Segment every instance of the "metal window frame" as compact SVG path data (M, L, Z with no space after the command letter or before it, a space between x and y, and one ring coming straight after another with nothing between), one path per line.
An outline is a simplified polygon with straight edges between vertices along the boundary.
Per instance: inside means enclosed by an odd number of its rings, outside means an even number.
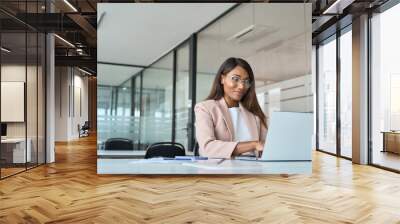
M173 53L173 70L172 89L172 126L171 141L174 142L175 142L176 134L176 91L177 73L177 57L178 57L177 53L177 49L174 49L172 53Z
M189 110L188 129L187 128L188 134L188 147L190 151L194 151L195 141L195 116L194 109L196 102L196 92L197 70L197 33L192 34L192 35L190 39L189 46L189 102L190 106Z

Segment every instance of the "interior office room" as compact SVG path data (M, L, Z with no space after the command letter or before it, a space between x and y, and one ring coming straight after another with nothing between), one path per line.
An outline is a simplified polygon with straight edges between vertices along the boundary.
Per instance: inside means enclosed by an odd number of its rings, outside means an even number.
M399 223L400 151L399 103L400 75L396 54L400 49L399 37L400 5L396 0L362 1L328 0L296 1L200 2L85 0L1 0L0 5L0 114L1 132L0 157L0 223L275 223ZM248 82L266 119L266 141L262 158L253 161L255 154L225 158L213 158L205 155L198 137L196 108L209 97L217 71L228 57L241 58L248 62L254 73L254 80ZM304 143L311 160L268 161L269 152L278 153L294 143L299 151ZM278 114L307 115L311 120L299 124L290 117L278 120ZM278 133L282 148L268 149L276 139ZM237 85L244 88L247 80L240 78ZM304 125L292 130L286 128Z

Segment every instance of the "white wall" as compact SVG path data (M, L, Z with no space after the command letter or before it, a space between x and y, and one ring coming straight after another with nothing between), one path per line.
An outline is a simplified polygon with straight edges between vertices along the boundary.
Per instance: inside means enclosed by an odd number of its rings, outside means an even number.
M268 119L273 111L282 111L305 112L314 112L315 108L314 104L315 100L315 84L313 80L315 80L315 71L312 71L312 74L299 77L271 84L256 88L257 97L262 108ZM315 127L315 121L314 123L314 133L312 139L312 146L314 150L316 148L315 135L316 130ZM315 63L315 58L312 58L313 63Z
M25 67L25 63L24 65L12 64L7 65L1 65L1 81L5 82L10 81L26 82L25 77L26 79L26 68L29 75L35 73L36 75L36 67L30 66ZM7 122L7 137L25 137L25 130L26 122ZM36 89L27 88L27 105L36 108L36 100L34 105L28 105L36 99ZM27 116L28 122L35 121L36 124L36 114L33 113L28 113ZM30 123L28 126L28 136L31 131L29 130L35 130L37 127ZM36 85L36 81L29 80L29 85ZM1 108L1 110L6 110L9 108ZM31 109L27 111L31 112Z
M56 80L55 87L56 85L55 98L55 120L56 126L55 137L55 141L67 141L79 138L78 128L78 124L83 125L88 119L88 78L77 69L70 67L56 67Z
M26 96L19 108L15 108L3 106L1 109L3 113L15 113L15 110L20 110L19 113L22 113L22 120L18 122L7 122L7 137L12 138L19 138L27 136L28 140L28 146L31 150L31 161L36 162L37 157L39 160L39 164L44 162L45 139L44 141L45 132L44 127L45 129L44 102L45 98L44 81L44 75L41 66L36 66L14 63L12 64L3 64L1 67L1 82L22 82L25 84ZM2 94L2 98L9 98L8 93L3 91L5 89L2 89ZM24 94L24 89L20 89L18 94ZM26 119L23 117L26 111Z
M257 88L256 90L260 105L265 113L268 118L272 111L285 111L308 112L314 112L314 101L312 81L312 75L306 75L300 77L270 84L263 86Z

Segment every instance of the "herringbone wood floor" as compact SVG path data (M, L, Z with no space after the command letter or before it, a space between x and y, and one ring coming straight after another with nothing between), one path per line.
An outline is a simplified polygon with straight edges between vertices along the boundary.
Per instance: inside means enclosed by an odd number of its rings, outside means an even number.
M100 176L96 174L96 141L95 136L66 144L57 144L56 163L40 167L7 179L0 181L0 223L375 223L400 223L400 175L368 166L352 165L350 161L340 159L321 153L315 153L313 175L309 176L302 175L280 176L275 175L253 176L120 176Z

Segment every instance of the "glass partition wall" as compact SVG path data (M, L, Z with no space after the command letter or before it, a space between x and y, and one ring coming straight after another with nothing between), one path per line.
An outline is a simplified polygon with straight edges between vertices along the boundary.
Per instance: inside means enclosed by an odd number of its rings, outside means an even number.
M46 162L45 161L45 62L46 58L45 47L46 42L44 33L26 24L22 23L11 16L0 12L0 40L1 54L0 58L1 104L0 108L1 116L0 173L0 178L4 178L37 166ZM20 12L39 13L44 12L40 6L43 1L28 2L30 3L20 1L18 5ZM7 3L0 3L0 7L4 4L14 4L9 2Z
M175 125L174 129L175 133L173 137L176 142L182 143L187 150L189 147L189 140L188 142L190 128L189 119L191 107L189 105L189 57L189 45L190 44L186 43L176 51L176 77L175 84L176 82L175 103Z
M316 58L317 58L317 80L318 91L317 124L318 128L317 139L317 150L348 159L352 159L352 28L351 24L317 44Z
M370 162L375 165L400 172L400 77L400 65L398 61L398 53L400 50L400 42L399 44L400 32L395 28L400 21L400 3L383 11L374 13L371 19L371 33L372 37L371 50L371 61L370 97L370 123L370 137L372 142L370 152Z
M126 66L110 65L99 65L97 69L98 70L97 103L97 122L98 126L97 131L97 137L99 149L105 149L105 140L113 138L123 138L135 142L135 149L139 142L139 124L138 117L140 113L140 108L136 106L140 96L139 94L134 94L140 91L136 87L141 84L137 77L136 78L134 83L130 78L128 81L126 77L130 77L134 74L138 73L141 70L137 68L131 68Z
M147 146L159 142L175 142L184 145L187 155L193 155L194 135L193 104L203 101L207 97L219 66L229 57L242 57L250 63L254 72L257 97L262 108L268 117L274 111L286 111L313 112L313 92L311 74L311 4L282 4L252 4L236 4L211 23L190 36L149 66L132 66L98 62L98 128L99 158L111 157L117 154L123 157L143 157ZM122 138L128 142L127 150L105 149L114 138ZM123 82L114 83L112 77L117 78L123 75L127 77ZM246 29L253 30L244 35L236 35ZM290 66L282 66L289 61L293 62ZM279 16L274 12L280 11Z

